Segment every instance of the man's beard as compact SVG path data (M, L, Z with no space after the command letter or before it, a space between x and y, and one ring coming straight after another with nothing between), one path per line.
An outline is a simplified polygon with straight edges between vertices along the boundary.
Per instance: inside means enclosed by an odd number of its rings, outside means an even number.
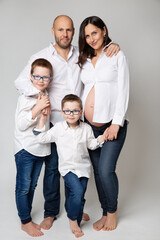
M66 49L70 47L72 40L72 39L66 44L62 44L60 40L59 42L59 39L55 37L56 44L61 48L64 49Z

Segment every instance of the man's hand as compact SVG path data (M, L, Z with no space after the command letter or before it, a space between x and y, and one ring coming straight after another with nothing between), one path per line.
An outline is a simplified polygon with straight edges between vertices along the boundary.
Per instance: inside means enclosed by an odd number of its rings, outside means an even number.
M104 50L106 53L107 57L112 57L114 54L116 56L120 50L120 48L118 44L113 43L111 44Z
M118 124L111 124L110 127L107 128L104 133L106 142L107 140L112 141L115 139L117 139L118 132L120 127Z

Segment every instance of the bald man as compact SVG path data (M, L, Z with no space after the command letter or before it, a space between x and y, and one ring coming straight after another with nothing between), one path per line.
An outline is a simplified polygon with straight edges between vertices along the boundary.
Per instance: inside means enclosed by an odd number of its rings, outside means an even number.
M82 84L80 80L80 69L77 64L78 58L79 53L77 48L71 44L74 34L74 27L73 22L71 18L65 15L61 15L56 17L53 23L52 32L55 39L55 43L51 43L48 47L33 55L30 59L27 65L16 80L15 83L16 88L18 89L20 94L25 94L23 95L30 96L39 93L37 89L31 84L30 79L30 73L31 65L33 61L39 58L44 58L48 60L52 64L53 68L53 79L48 90L51 104L51 127L57 122L63 120L60 113L61 105L60 107L61 100L64 96L71 93L80 96L82 91ZM60 175L58 169L58 157L55 143L51 143L51 156L46 157L45 164L45 170L43 186L43 190L45 202L44 207L44 219L40 225L41 228L48 230L52 226L53 222L56 218L59 213L60 203ZM119 52L119 46L115 44L111 44L108 48L106 52L107 56L111 56ZM89 220L89 216L86 214L83 215L83 220Z

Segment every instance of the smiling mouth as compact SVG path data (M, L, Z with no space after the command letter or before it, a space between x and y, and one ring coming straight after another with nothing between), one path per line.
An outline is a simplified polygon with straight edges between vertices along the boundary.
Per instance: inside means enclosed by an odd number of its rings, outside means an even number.
M94 46L98 43L93 43L90 45Z

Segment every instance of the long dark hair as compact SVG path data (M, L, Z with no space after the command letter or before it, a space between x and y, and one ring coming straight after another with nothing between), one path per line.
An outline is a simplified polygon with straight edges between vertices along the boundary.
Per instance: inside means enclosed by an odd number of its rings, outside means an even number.
M86 42L85 35L85 28L88 24L92 24L101 29L102 30L106 29L106 33L104 37L104 46L108 44L111 40L108 35L108 30L103 20L96 16L92 16L87 18L81 23L79 33L79 52L78 65L82 68L83 65L86 61L88 57L92 59L95 56L95 52L93 48L89 46Z

